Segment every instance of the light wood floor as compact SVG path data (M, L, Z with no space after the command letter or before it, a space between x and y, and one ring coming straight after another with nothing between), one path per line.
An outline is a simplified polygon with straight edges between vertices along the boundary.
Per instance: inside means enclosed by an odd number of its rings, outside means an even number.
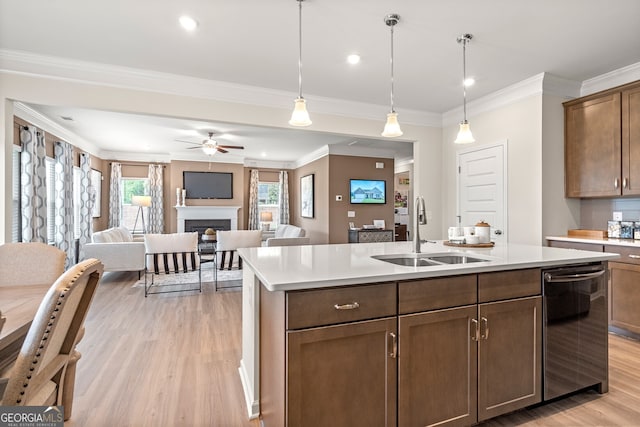
M67 426L176 426L259 427L259 422L247 420L243 393L237 370L241 352L241 293L236 291L213 292L211 285L206 285L202 294L194 293L153 295L145 299L141 288L131 288L138 275L134 273L109 273L104 276L87 319L85 337L78 347L83 356L78 364L73 415ZM640 342L610 335L610 393L603 395L588 391L550 404L500 417L482 425L489 426L640 426Z

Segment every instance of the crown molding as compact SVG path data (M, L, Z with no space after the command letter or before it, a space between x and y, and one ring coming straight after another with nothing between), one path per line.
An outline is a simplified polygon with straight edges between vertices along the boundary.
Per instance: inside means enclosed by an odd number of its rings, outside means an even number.
M540 73L527 79L521 81L473 101L467 103L467 117L471 117L503 107L531 96L548 93L568 98L574 98L579 96L580 83L553 75L549 73ZM463 111L462 107L458 107L443 114L442 123L442 127L453 125L458 123L463 116Z
M86 84L94 84L128 89L141 90L227 102L285 109L293 108L293 100L297 97L297 93L186 76L141 69L43 55L22 51L0 49L0 71L4 72L58 79ZM310 110L314 113L341 116L385 122L388 106L365 103L305 94ZM398 108L398 113L401 117L403 123L419 126L440 126L441 114L415 110Z
M329 155L329 147L330 146L326 145L308 154L293 162L293 169L296 169L320 159L328 155Z
M580 92L580 96L585 96L638 80L640 80L640 62L624 67L620 68L596 77L583 81Z
M13 111L15 115L39 128L44 131L53 134L80 149L95 156L102 158L103 152L94 144L84 139L55 122L28 106L20 102L13 102Z
M283 169L294 169L294 168L291 162L273 161L269 160L257 159L244 159L244 166L248 168L257 168L278 169L282 170Z

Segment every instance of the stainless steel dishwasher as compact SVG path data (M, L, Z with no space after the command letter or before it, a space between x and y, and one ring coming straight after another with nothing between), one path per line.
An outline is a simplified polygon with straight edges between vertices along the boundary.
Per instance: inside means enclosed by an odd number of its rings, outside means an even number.
M608 326L607 305L607 263L593 263L576 266L560 267L543 271L543 298L544 333L543 337L544 357L543 400L549 400L594 385L600 394L608 391L608 341L607 330Z

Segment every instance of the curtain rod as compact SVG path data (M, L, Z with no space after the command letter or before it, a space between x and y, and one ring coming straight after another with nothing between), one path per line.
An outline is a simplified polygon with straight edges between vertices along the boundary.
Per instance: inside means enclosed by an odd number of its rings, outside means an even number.
M114 162L109 162L109 165L111 165L114 163L119 163L123 166L143 166L141 167L147 166L151 164L159 165L163 167L164 168L166 168L166 164L156 163L137 164L130 163Z

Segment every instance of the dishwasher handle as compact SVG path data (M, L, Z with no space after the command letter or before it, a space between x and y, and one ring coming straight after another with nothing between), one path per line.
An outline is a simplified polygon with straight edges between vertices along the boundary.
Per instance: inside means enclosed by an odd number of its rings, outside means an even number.
M570 282L581 281L587 279L591 279L599 277L603 275L606 270L599 270L599 271L587 273L581 273L562 275L553 275L550 273L544 273L544 279L546 283L561 282Z

